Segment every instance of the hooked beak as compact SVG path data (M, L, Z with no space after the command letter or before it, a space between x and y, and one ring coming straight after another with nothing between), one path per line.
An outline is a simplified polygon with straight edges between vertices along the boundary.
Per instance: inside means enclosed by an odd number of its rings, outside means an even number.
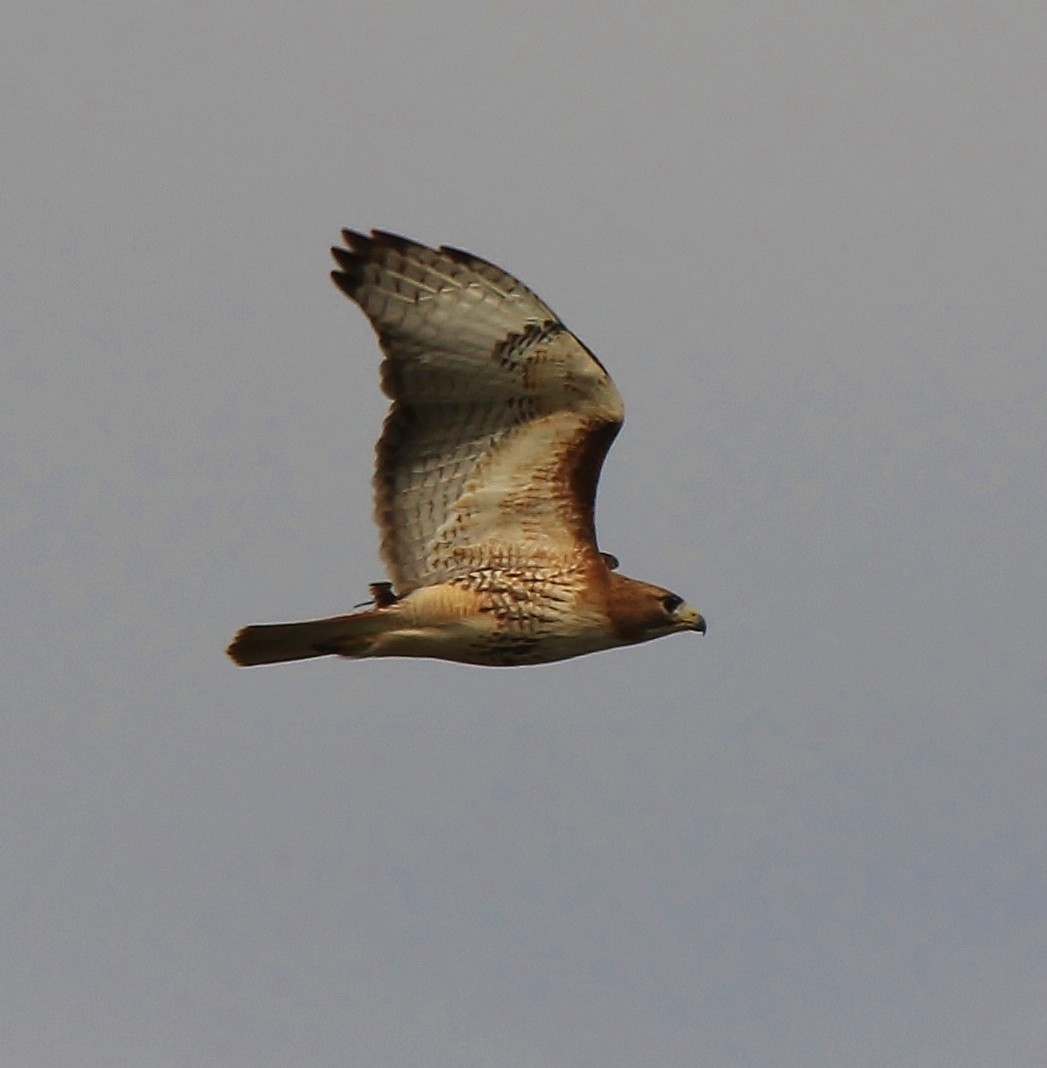
M705 636L707 629L706 621L703 616L696 610L686 604L680 606L675 613L677 621L683 625L686 629L691 629Z

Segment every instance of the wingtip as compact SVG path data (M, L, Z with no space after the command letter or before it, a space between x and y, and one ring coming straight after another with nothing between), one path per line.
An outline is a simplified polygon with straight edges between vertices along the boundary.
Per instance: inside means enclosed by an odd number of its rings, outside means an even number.
M330 277L335 286L348 297L353 298L362 278L364 265L366 261L361 242L368 240L361 235L348 231L342 231L347 243L355 248L345 248L338 246L332 246L330 252L338 268L330 272Z
M413 250L425 249L423 245L389 231L372 229L370 235L344 227L340 232L345 246L331 246L330 253L340 270L331 272L332 281L351 297L353 289L360 279L364 266L370 261L378 261L383 249L405 254Z
M399 251L427 247L396 232L380 229L371 229L369 233L343 228L340 232L343 239L349 250L360 253L366 253L375 246L381 246L393 248Z

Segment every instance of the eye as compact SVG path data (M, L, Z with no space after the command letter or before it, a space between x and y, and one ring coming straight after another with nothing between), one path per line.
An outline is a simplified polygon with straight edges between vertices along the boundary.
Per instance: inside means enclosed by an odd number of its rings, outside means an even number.
M662 604L667 614L672 615L683 602L682 598L674 594L669 594L662 598Z

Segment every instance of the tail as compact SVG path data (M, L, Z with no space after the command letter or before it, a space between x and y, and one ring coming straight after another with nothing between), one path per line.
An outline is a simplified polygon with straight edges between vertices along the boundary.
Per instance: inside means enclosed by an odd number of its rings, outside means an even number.
M328 655L357 656L366 655L378 635L398 625L387 608L318 620L281 624L247 626L240 630L226 652L239 666L252 666L300 660Z

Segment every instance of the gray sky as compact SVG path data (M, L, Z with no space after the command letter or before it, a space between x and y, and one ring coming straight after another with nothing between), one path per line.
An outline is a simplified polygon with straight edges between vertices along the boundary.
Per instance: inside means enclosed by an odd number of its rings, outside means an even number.
M0 1061L22 1066L415 1066L544 1068L1041 1065L1047 1061L1047 489L1047 14L1038 2L583 4L113 3L14 4L0 46L2 419L3 675ZM540 669L486 670L423 661L335 662L236 671L222 651L239 625L344 612L381 576L368 496L372 449L384 410L370 328L325 278L340 226L385 228L470 249L520 275L599 353L625 396L629 414L600 486L600 539L629 573L679 590L709 618L708 638L686 636Z

